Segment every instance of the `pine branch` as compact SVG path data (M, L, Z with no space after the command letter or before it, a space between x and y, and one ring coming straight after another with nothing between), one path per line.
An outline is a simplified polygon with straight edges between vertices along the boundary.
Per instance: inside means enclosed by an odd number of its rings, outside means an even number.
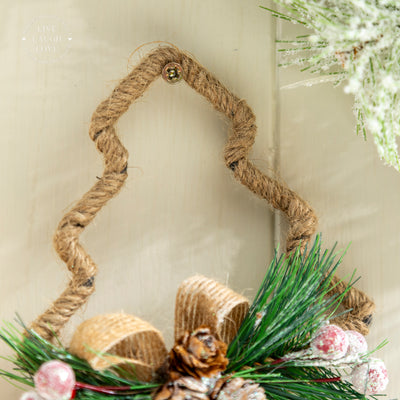
M71 354L59 343L55 345L43 339L33 331L26 328L20 320L18 321L26 335L22 334L12 323L5 323L4 327L0 329L0 339L4 341L15 353L14 357L3 358L15 365L12 372L0 370L0 376L9 381L28 386L33 387L33 376L39 368L44 362L57 359L70 365L74 370L77 381L88 384L98 386L117 386L115 387L129 386L129 391L133 393L128 395L118 395L118 399L125 400L141 399L146 400L151 398L150 394L161 385L157 383L146 383L138 381L132 376L127 376L126 371L121 371L115 366L115 372L111 369L100 371L95 370L85 361ZM115 398L115 395L111 395L96 393L90 390L79 390L76 395L76 399L85 400L103 400ZM122 372L121 376L116 373Z
M336 270L342 259L341 257L336 261L334 250L321 252L320 236L317 236L312 248L302 256L299 250L289 258L276 253L252 305L235 338L229 346L228 355L230 362L228 371L236 371L246 366L253 366L257 363L263 363L267 357L281 358L286 353L296 351L307 346L312 335L333 312L338 306L345 293L341 295L330 295L330 282Z
M281 369L271 366L262 366L264 367L255 368L234 374L234 377L239 377L252 380L263 386L267 399L285 400L289 399L298 400L302 399L324 400L328 399L333 400L368 399L365 395L357 392L353 389L351 384L343 380L334 372L326 368L305 367L286 367Z
M304 41L278 41L278 45L284 45L278 51L285 57L279 65L306 65L302 70L325 75L340 67L344 72L335 83L336 85L347 80L347 84L344 89L346 93L352 93L355 97L354 113L357 119L356 132L365 135L367 128L373 136L380 157L395 168L400 171L400 158L396 140L400 133L400 66L398 61L400 57L400 8L395 0L381 1L349 0L274 0L274 2L284 8L286 12L280 12L261 6L277 17L293 23L299 23L313 31L312 35L306 35Z

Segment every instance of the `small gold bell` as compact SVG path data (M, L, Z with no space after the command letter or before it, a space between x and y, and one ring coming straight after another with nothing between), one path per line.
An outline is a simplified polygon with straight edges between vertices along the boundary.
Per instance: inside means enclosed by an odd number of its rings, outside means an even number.
M181 65L177 63L173 62L169 62L171 63L166 64L164 68L163 67L162 75L163 79L169 83L176 83L180 81L183 77L183 69Z

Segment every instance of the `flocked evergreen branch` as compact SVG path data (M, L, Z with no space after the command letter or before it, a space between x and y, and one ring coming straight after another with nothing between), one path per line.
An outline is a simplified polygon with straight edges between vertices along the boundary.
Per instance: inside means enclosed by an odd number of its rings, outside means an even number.
M400 8L398 0L272 0L284 8L285 12L275 11L263 6L277 17L293 23L299 23L314 31L309 35L302 36L290 41L279 41L282 47L278 51L287 58L281 65L299 65L303 71L308 71L312 73L327 76L337 84L346 80L345 92L355 95L355 105L354 109L357 120L357 133L362 132L365 136L366 128L373 135L380 157L400 172L400 160L396 141L400 133ZM309 84L314 82L310 79Z

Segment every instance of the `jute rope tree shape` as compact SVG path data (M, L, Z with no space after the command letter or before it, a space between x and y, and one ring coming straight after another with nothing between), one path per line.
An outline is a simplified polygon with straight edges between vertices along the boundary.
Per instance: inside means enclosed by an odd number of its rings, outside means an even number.
M51 340L63 327L77 310L84 305L95 289L94 280L97 270L97 266L79 241L80 234L109 200L118 194L128 175L128 152L122 144L116 133L115 124L134 101L141 97L153 82L162 75L164 67L170 63L177 63L181 66L183 78L189 86L208 100L216 110L225 115L233 124L224 151L225 163L237 180L257 195L263 198L274 208L281 211L287 218L289 225L286 242L286 249L288 253L300 245L303 250L316 230L317 218L311 206L297 194L280 182L264 174L249 161L248 156L255 139L256 132L255 115L245 101L234 95L226 88L208 71L195 60L183 52L173 47L159 47L148 54L116 87L108 98L100 103L92 117L89 133L97 148L104 156L105 169L102 176L94 185L61 220L54 236L54 247L73 275L67 287L57 300L41 315L32 323L31 328L46 340ZM374 304L362 291L352 288L342 303L345 308L353 310L335 320L335 324L347 329L357 330L364 334L368 333L368 328ZM332 282L332 293L342 293L347 285L335 277Z

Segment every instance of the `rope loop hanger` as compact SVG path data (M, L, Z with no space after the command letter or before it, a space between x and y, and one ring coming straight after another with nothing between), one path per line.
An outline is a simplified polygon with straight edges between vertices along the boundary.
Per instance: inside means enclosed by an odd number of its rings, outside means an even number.
M211 103L215 109L231 120L232 126L224 151L225 162L235 178L254 193L265 200L274 208L284 213L287 218L289 226L286 241L286 248L288 253L299 246L303 250L316 230L317 218L312 208L296 193L278 181L264 174L249 161L248 156L256 134L255 115L246 102L233 94L208 71L195 60L177 48L162 46L148 53L130 73L120 81L108 98L100 103L92 116L89 133L97 148L104 158L104 171L102 177L93 186L63 217L59 223L53 239L55 249L72 274L71 280L59 298L41 315L32 323L31 328L44 338L49 340L58 333L79 308L83 306L94 291L94 280L97 270L97 266L79 241L80 234L109 200L118 194L127 177L128 153L118 137L114 125L134 101L141 97L151 84L163 74L174 80L182 78L187 84ZM368 332L368 322L374 307L373 303L362 291L352 288L342 304L353 311L335 319L335 323L350 329L355 329L364 334ZM333 291L342 292L345 286L337 278L333 280ZM176 65L166 72L165 67L172 64Z

